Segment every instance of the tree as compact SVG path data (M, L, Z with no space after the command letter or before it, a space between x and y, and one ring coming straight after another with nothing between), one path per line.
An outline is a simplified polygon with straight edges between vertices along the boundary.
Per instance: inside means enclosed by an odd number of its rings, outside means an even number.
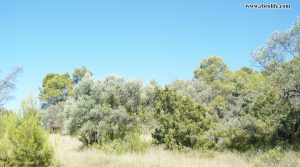
M270 80L272 88L278 92L279 99L276 108L281 111L279 114L281 119L281 123L279 129L278 127L279 132L279 136L283 140L290 144L296 145L300 144L300 139L299 141L300 135L300 79L299 81L300 75L300 57L296 57L289 61L283 64L282 67L270 76Z
M94 81L90 75L86 75L83 79L75 88L73 97L66 101L65 112L66 121L65 128L69 134L79 136L79 139L86 145L97 144L102 147L110 146L115 147L122 147L122 145L131 145L126 149L135 150L138 143L140 143L139 135L140 131L140 126L139 115L145 111L146 105L150 101L148 98L149 89L144 89L144 87L140 81L132 80L127 81L123 78L116 76L109 76L102 80Z
M300 75L300 65L299 67L300 61L300 57L296 57L291 60L283 64L281 68L275 72L270 76L270 85L276 89L279 92L283 102L295 107L299 105L300 99L300 79L299 81Z
M87 74L92 76L93 74L89 69L84 66L81 67L76 69L75 70L72 76L73 76L73 81L74 79L75 84L79 84L77 83L79 82L83 79L86 74L87 76Z
M63 109L64 111L64 102L70 97L68 96L73 96L74 92L73 90L74 84L73 80L71 79L69 74L67 73L63 74L59 74L49 73L51 74L47 74L43 80L42 89L41 87L40 92L39 99L40 97L42 111L41 116L41 120L43 124L44 127L51 132L61 132L63 128L64 120Z
M62 132L64 125L64 113L63 115L64 107L64 102L60 102L55 105L52 105L41 111L41 121L43 125L46 129L52 133Z
M23 69L19 67L15 69L14 69L11 73L4 77L5 78L0 79L0 107L4 105L6 101L10 99L11 97L11 93L15 88L15 82L14 84L15 79L17 76L22 70Z
M272 34L268 41L266 45L261 46L252 52L252 57L255 63L256 63L260 66L268 73L273 72L276 68L281 66L289 57L295 58L300 56L300 40L299 36L300 32L300 17L293 25L289 30L280 32L279 31Z
M227 66L220 57L214 56L210 56L212 57L208 57L208 59L204 59L201 63L199 68L195 69L194 74L195 78L200 79L209 83L210 83L217 79L222 79L223 75L229 70Z
M73 94L73 89L74 85L73 81L68 73L63 74L59 74L49 73L51 74L47 74L43 80L42 88L40 89L40 93L39 97L42 102L42 107L45 108L50 105L54 105L60 102L67 100L68 96L72 96Z
M299 145L300 130L300 85L299 81L300 75L300 70L299 66L300 62L300 19L298 19L289 30L280 32L274 32L269 39L267 44L258 48L252 53L252 57L256 63L260 65L263 69L264 74L267 76L267 82L265 82L268 90L273 90L273 91L277 98L275 102L268 100L266 104L273 103L273 107L272 110L269 106L261 106L260 111L271 110L272 114L277 113L276 119L277 121L276 141L279 142L291 145Z

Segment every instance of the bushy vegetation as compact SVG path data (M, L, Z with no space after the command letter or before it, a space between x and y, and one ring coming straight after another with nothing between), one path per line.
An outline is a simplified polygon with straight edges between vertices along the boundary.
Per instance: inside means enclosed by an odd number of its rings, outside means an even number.
M136 150L135 145L140 143L139 135L141 131L141 122L139 114L141 114L148 111L149 96L146 96L146 90L140 81L135 80L127 81L122 78L115 76L109 76L103 80L99 81L94 81L90 75L86 75L80 83L74 88L74 97L70 98L66 103L65 110L66 121L65 126L67 133L73 135L78 135L81 141L86 145L91 145L96 144L100 146L106 147L110 145L115 148L123 145L129 144L130 146L129 150Z
M202 106L197 104L189 99L189 98L178 95L176 92L168 88L161 90L156 90L155 95L155 99L156 117L160 123L158 127L153 134L155 140L158 144L162 143L166 145L166 148L172 149L185 147L198 148L202 147L206 143L203 140L202 135L207 131L210 124L210 119L206 111Z
M255 148L266 148L278 146L287 147L299 147L300 113L300 91L299 87L300 83L300 66L299 49L296 48L299 44L299 21L297 21L291 29L286 32L276 33L270 37L268 44L259 48L253 52L254 60L262 67L262 71L255 71L246 67L240 69L233 73L220 57L214 56L203 60L200 65L194 72L195 76L194 79L187 81L178 80L167 86L182 95L189 98L206 108L208 114L205 127L202 120L195 124L204 128L198 131L199 142L204 141L201 148L226 149L235 149L243 151ZM174 103L170 106L176 106L175 102L180 98L171 98L159 99L157 103L164 103L164 101L170 101ZM187 118L177 117L171 119L173 126L177 122L185 122ZM177 131L184 130L185 125L179 128L174 126L170 131ZM165 129L171 126L160 121ZM173 136L173 141L177 141L181 137L177 136ZM161 106L158 110L165 111L165 106ZM179 110L183 114L186 112L187 108ZM181 143L176 142L179 147ZM168 145L168 141L163 142ZM169 136L165 133L164 137ZM190 125L194 124L194 120ZM288 60L284 61L285 57ZM178 120L175 119L182 118Z
M30 98L23 102L18 114L11 112L0 112L0 165L7 166L49 166L54 165L53 156L53 151L52 147L48 141L48 135L42 127L40 123L38 110L36 108L32 100Z
M284 147L288 146L299 147L299 116L300 112L299 107L299 77L300 79L299 70L300 58L296 56L294 58L284 63L277 67L276 71L268 75L263 72L256 72L247 68L243 68L235 72L223 70L217 70L219 74L213 74L214 77L208 77L208 80L200 79L212 75L206 70L212 68L209 66L218 67L227 67L220 64L220 58L215 57L211 57L203 61L205 63L210 61L209 65L201 65L197 72L197 77L191 81L177 81L169 86L182 95L187 96L207 108L211 122L204 128L206 132L202 135L205 141L204 148L231 149L246 150L253 148L259 148L274 147L280 145ZM218 71L223 71L222 76ZM199 75L205 76L198 79ZM161 107L162 112L165 109ZM184 113L185 109L180 111ZM198 126L203 127L199 123Z
M62 132L64 126L64 122L65 118L63 113L66 100L74 95L74 86L80 82L86 74L93 75L86 67L82 66L82 67L75 69L72 78L68 73L60 74L51 73L47 74L43 80L42 84L42 88L40 88L40 93L39 98L41 102L42 114L41 113L43 126L52 133L58 133Z
M261 68L257 70L246 67L233 71L229 67L219 56L211 56L201 61L199 66L194 71L194 77L190 80L177 80L162 88L155 82L145 85L139 80L129 80L116 76L109 76L102 80L92 80L92 72L85 67L77 68L71 78L69 74L48 74L43 81L40 97L43 109L42 120L44 126L51 132L62 132L76 136L86 145L96 145L102 148L118 150L124 146L128 150L138 150L143 147L139 137L141 132L152 133L154 143L163 145L168 149L181 149L186 147L200 149L211 149L222 150L226 149L244 151L255 149L267 149L279 146L283 148L299 148L300 140L300 74L299 39L300 24L299 20L287 31L277 32L272 35L266 45L260 47L252 52L253 61Z

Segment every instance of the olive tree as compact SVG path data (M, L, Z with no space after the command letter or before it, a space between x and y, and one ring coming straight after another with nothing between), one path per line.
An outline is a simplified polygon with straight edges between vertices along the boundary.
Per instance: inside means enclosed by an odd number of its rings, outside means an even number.
M136 145L132 143L139 143L140 123L141 125L139 114L145 111L145 109L150 101L147 90L143 85L141 81L135 80L125 80L124 78L116 76L109 76L102 80L93 80L91 75L86 75L74 89L74 96L67 101L65 105L65 115L66 119L65 128L66 132L73 135L78 135L81 141L86 145L97 144L101 146L109 145L107 143L120 143L124 142L133 144L130 149ZM132 136L135 136L133 141Z

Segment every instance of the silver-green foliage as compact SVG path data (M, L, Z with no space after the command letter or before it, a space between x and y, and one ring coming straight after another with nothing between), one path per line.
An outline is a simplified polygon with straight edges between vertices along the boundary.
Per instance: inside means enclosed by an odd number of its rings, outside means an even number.
M68 100L65 105L65 115L66 119L65 128L66 132L73 135L78 135L82 142L87 145L95 144L102 145L118 141L133 141L131 136L135 136L135 140L139 140L139 136L137 135L140 131L140 120L139 115L148 110L147 105L145 104L151 103L151 91L138 80L129 80L129 81L117 76L109 76L102 80L94 80L87 74L80 83L75 88L74 93L74 97Z

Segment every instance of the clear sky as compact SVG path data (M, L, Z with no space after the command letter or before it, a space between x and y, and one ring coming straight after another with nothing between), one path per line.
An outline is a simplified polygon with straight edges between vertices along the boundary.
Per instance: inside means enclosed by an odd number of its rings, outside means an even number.
M75 68L84 65L94 72L94 79L100 79L109 74L118 74L130 78L139 78L146 82L152 79L156 80L161 84L165 84L177 79L190 79L193 75L193 71L199 64L200 60L212 55L220 55L233 71L243 66L253 67L249 53L258 46L265 43L272 32L289 28L300 14L300 0L265 0L264 3L284 3L291 4L292 9L246 9L244 4L255 3L260 3L262 1L246 0L168 0L71 0L0 0L0 78L9 72L13 67L20 66L24 68L23 72L17 79L16 84L17 88L14 93L15 99L6 104L7 108L17 108L20 101L29 94L37 95L43 78L46 74L52 72L57 73L72 72Z

